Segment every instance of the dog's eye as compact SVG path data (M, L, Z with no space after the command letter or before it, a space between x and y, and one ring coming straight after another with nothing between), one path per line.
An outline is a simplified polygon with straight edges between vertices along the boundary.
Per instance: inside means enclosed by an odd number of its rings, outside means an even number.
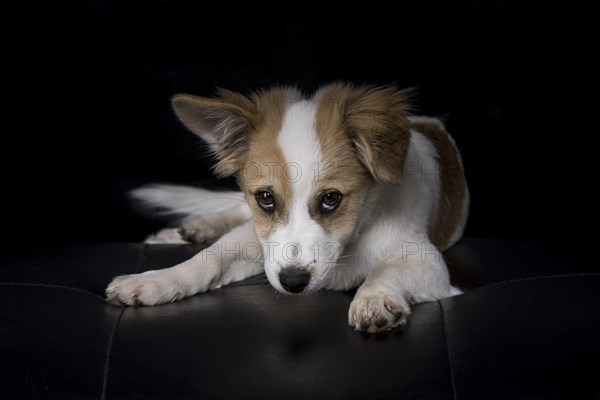
M325 212L330 212L336 209L338 206L341 200L342 196L340 193L336 192L330 192L322 196L321 203L321 210Z
M258 205L264 210L267 211L273 211L274 207L274 198L271 192L267 191L261 191L257 193L256 192L256 197Z

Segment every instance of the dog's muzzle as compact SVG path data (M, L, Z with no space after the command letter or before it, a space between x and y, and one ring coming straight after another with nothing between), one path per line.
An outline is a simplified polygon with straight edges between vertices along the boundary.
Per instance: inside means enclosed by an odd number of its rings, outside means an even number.
M303 291L310 281L311 275L306 269L299 268L295 267L286 267L281 270L279 274L279 280L283 288L287 291L291 293L299 293Z

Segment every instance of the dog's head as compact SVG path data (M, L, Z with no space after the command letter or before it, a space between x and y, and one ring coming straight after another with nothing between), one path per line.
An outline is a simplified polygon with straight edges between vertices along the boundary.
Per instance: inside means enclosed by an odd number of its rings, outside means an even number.
M410 138L407 116L408 108L406 92L389 87L355 86L340 83L327 86L308 99L295 89L276 88L246 96L221 90L216 98L205 98L183 94L173 97L173 108L183 124L209 144L217 159L215 170L221 176L235 175L252 209L256 232L262 244L266 275L278 291L294 293L315 291L324 286L343 249L354 234L361 215L377 205L365 203L377 180L386 184L400 184Z

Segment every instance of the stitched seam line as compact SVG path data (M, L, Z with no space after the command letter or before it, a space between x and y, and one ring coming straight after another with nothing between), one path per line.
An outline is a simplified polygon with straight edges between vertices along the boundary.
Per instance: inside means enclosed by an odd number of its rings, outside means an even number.
M104 297L101 296L93 292L87 290L74 287L58 285L51 284L33 283L6 282L0 282L0 286L10 286L33 287L38 287L56 289L68 290L90 295L100 299L104 302Z
M124 313L125 309L124 307L120 312L118 317L112 329L107 346L107 350L103 372L103 378L101 395L100 400L106 400L106 393L108 377L110 358L113 343L117 328Z
M470 292L477 289L489 287L499 285L513 283L517 283L530 281L550 279L568 278L585 277L596 276L600 276L600 273L596 272L592 272L588 273L583 273L561 274L542 276L530 277L514 279L496 282L491 283L480 286L475 287L467 291Z
M453 399L456 400L457 398L457 394L456 390L454 374L452 365L451 361L450 348L448 340L446 317L444 309L441 301L437 301L441 311L443 323L443 327L445 340L446 344L447 354L448 363L450 371L452 389L453 393Z
M105 400L106 398L109 371L112 348L117 329L122 317L124 313L127 308L123 307L114 325L107 345L107 349L103 374L102 387L100 400ZM143 261L148 245L144 244L140 253L140 255L133 273L137 273L141 265L142 259Z

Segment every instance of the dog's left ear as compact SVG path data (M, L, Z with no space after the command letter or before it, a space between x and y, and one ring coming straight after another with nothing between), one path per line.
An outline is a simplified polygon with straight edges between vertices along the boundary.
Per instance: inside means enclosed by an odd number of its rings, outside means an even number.
M185 94L175 95L172 99L172 106L179 120L192 132L207 142L219 162L214 166L216 174L223 177L234 175L240 169L248 147L248 133L251 127L254 103L244 96L229 91L219 90L218 97L212 98L201 97Z
M359 158L375 179L388 184L400 184L403 180L403 171L411 136L410 131L408 117L410 106L408 102L409 91L404 91L391 87L359 87L352 89L346 100L344 115L345 124L355 147Z

